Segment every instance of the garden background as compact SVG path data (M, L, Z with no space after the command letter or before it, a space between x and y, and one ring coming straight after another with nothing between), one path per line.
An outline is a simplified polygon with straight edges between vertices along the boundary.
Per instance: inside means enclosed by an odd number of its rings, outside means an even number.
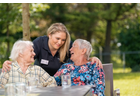
M113 75L114 89L120 88L120 96L140 96L140 38L140 3L29 3L29 18L30 24L29 22L30 29L28 34L30 35L30 40L32 40L39 36L46 35L47 28L53 23L60 22L66 25L68 29L71 36L71 40L73 41L78 38L82 38L90 41L93 47L93 51L91 56L95 56L99 58L104 63L113 63ZM22 11L23 11L21 3L0 3L0 69L4 61L8 59L10 54L11 48L14 42L18 40L23 38L23 34Z

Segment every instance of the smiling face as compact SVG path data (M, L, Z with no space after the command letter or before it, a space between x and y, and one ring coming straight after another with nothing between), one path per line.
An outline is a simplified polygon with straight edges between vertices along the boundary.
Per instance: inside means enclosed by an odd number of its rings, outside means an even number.
M21 56L23 59L25 63L30 64L34 62L34 58L35 54L33 47L30 45L28 45L25 49L21 55Z
M48 43L50 50L58 50L63 44L64 46L64 44L66 40L66 33L64 32L57 32L53 34L49 34L49 42Z
M79 48L79 44L75 41L72 46L70 50L71 56L71 58L70 59L75 62L76 60L77 62L77 59L81 56L82 52L82 49Z

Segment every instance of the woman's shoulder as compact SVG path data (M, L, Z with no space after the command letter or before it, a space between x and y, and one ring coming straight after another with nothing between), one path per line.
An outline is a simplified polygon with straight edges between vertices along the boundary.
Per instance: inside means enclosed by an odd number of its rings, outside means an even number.
M34 41L33 39L33 42L37 42L46 40L47 39L48 41L48 36L44 35L44 36L37 37Z
M75 65L73 63L65 63L61 66L68 66Z
M99 67L95 65L97 64L96 63L90 62L86 63L87 66L91 68Z
M18 65L17 61L15 61L11 63L10 67L13 68L19 68L19 63Z
M32 68L32 70L35 69L39 70L42 69L40 66L36 65L31 65L29 66L31 70Z

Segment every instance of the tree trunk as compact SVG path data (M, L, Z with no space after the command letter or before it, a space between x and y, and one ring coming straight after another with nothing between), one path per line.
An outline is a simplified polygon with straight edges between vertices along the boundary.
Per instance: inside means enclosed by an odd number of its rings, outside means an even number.
M87 33L87 35L86 40L90 42L91 44L92 32L89 30Z
M107 31L106 29L106 35L105 46L103 52L104 56L103 54L103 62L106 63L110 63L111 61L111 49L110 45L111 39L111 35L112 23L111 25L112 21L111 20L107 20L107 29L106 27Z
M7 43L7 49L6 58L9 59L10 49L9 34L9 20L6 24L8 25L6 25L7 31L6 30L7 37L6 41ZM6 11L9 13L10 10L9 5L7 2L7 6Z
M23 40L30 40L30 28L29 23L30 25L30 20L29 7L29 3L22 3L22 11L23 9L22 13L22 17L23 29Z

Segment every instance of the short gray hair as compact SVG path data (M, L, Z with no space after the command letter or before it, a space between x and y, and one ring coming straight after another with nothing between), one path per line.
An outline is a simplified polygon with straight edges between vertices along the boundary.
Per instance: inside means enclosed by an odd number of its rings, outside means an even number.
M87 58L88 61L89 59L89 57L92 51L92 45L90 44L91 43L86 40L82 39L76 39L75 41L79 44L79 48L82 49L84 48L87 49L86 54L85 54Z
M23 52L26 48L26 47L30 45L33 46L33 43L31 41L19 40L15 42L12 48L10 57L9 57L12 61L16 61L19 55L19 53L23 53Z

